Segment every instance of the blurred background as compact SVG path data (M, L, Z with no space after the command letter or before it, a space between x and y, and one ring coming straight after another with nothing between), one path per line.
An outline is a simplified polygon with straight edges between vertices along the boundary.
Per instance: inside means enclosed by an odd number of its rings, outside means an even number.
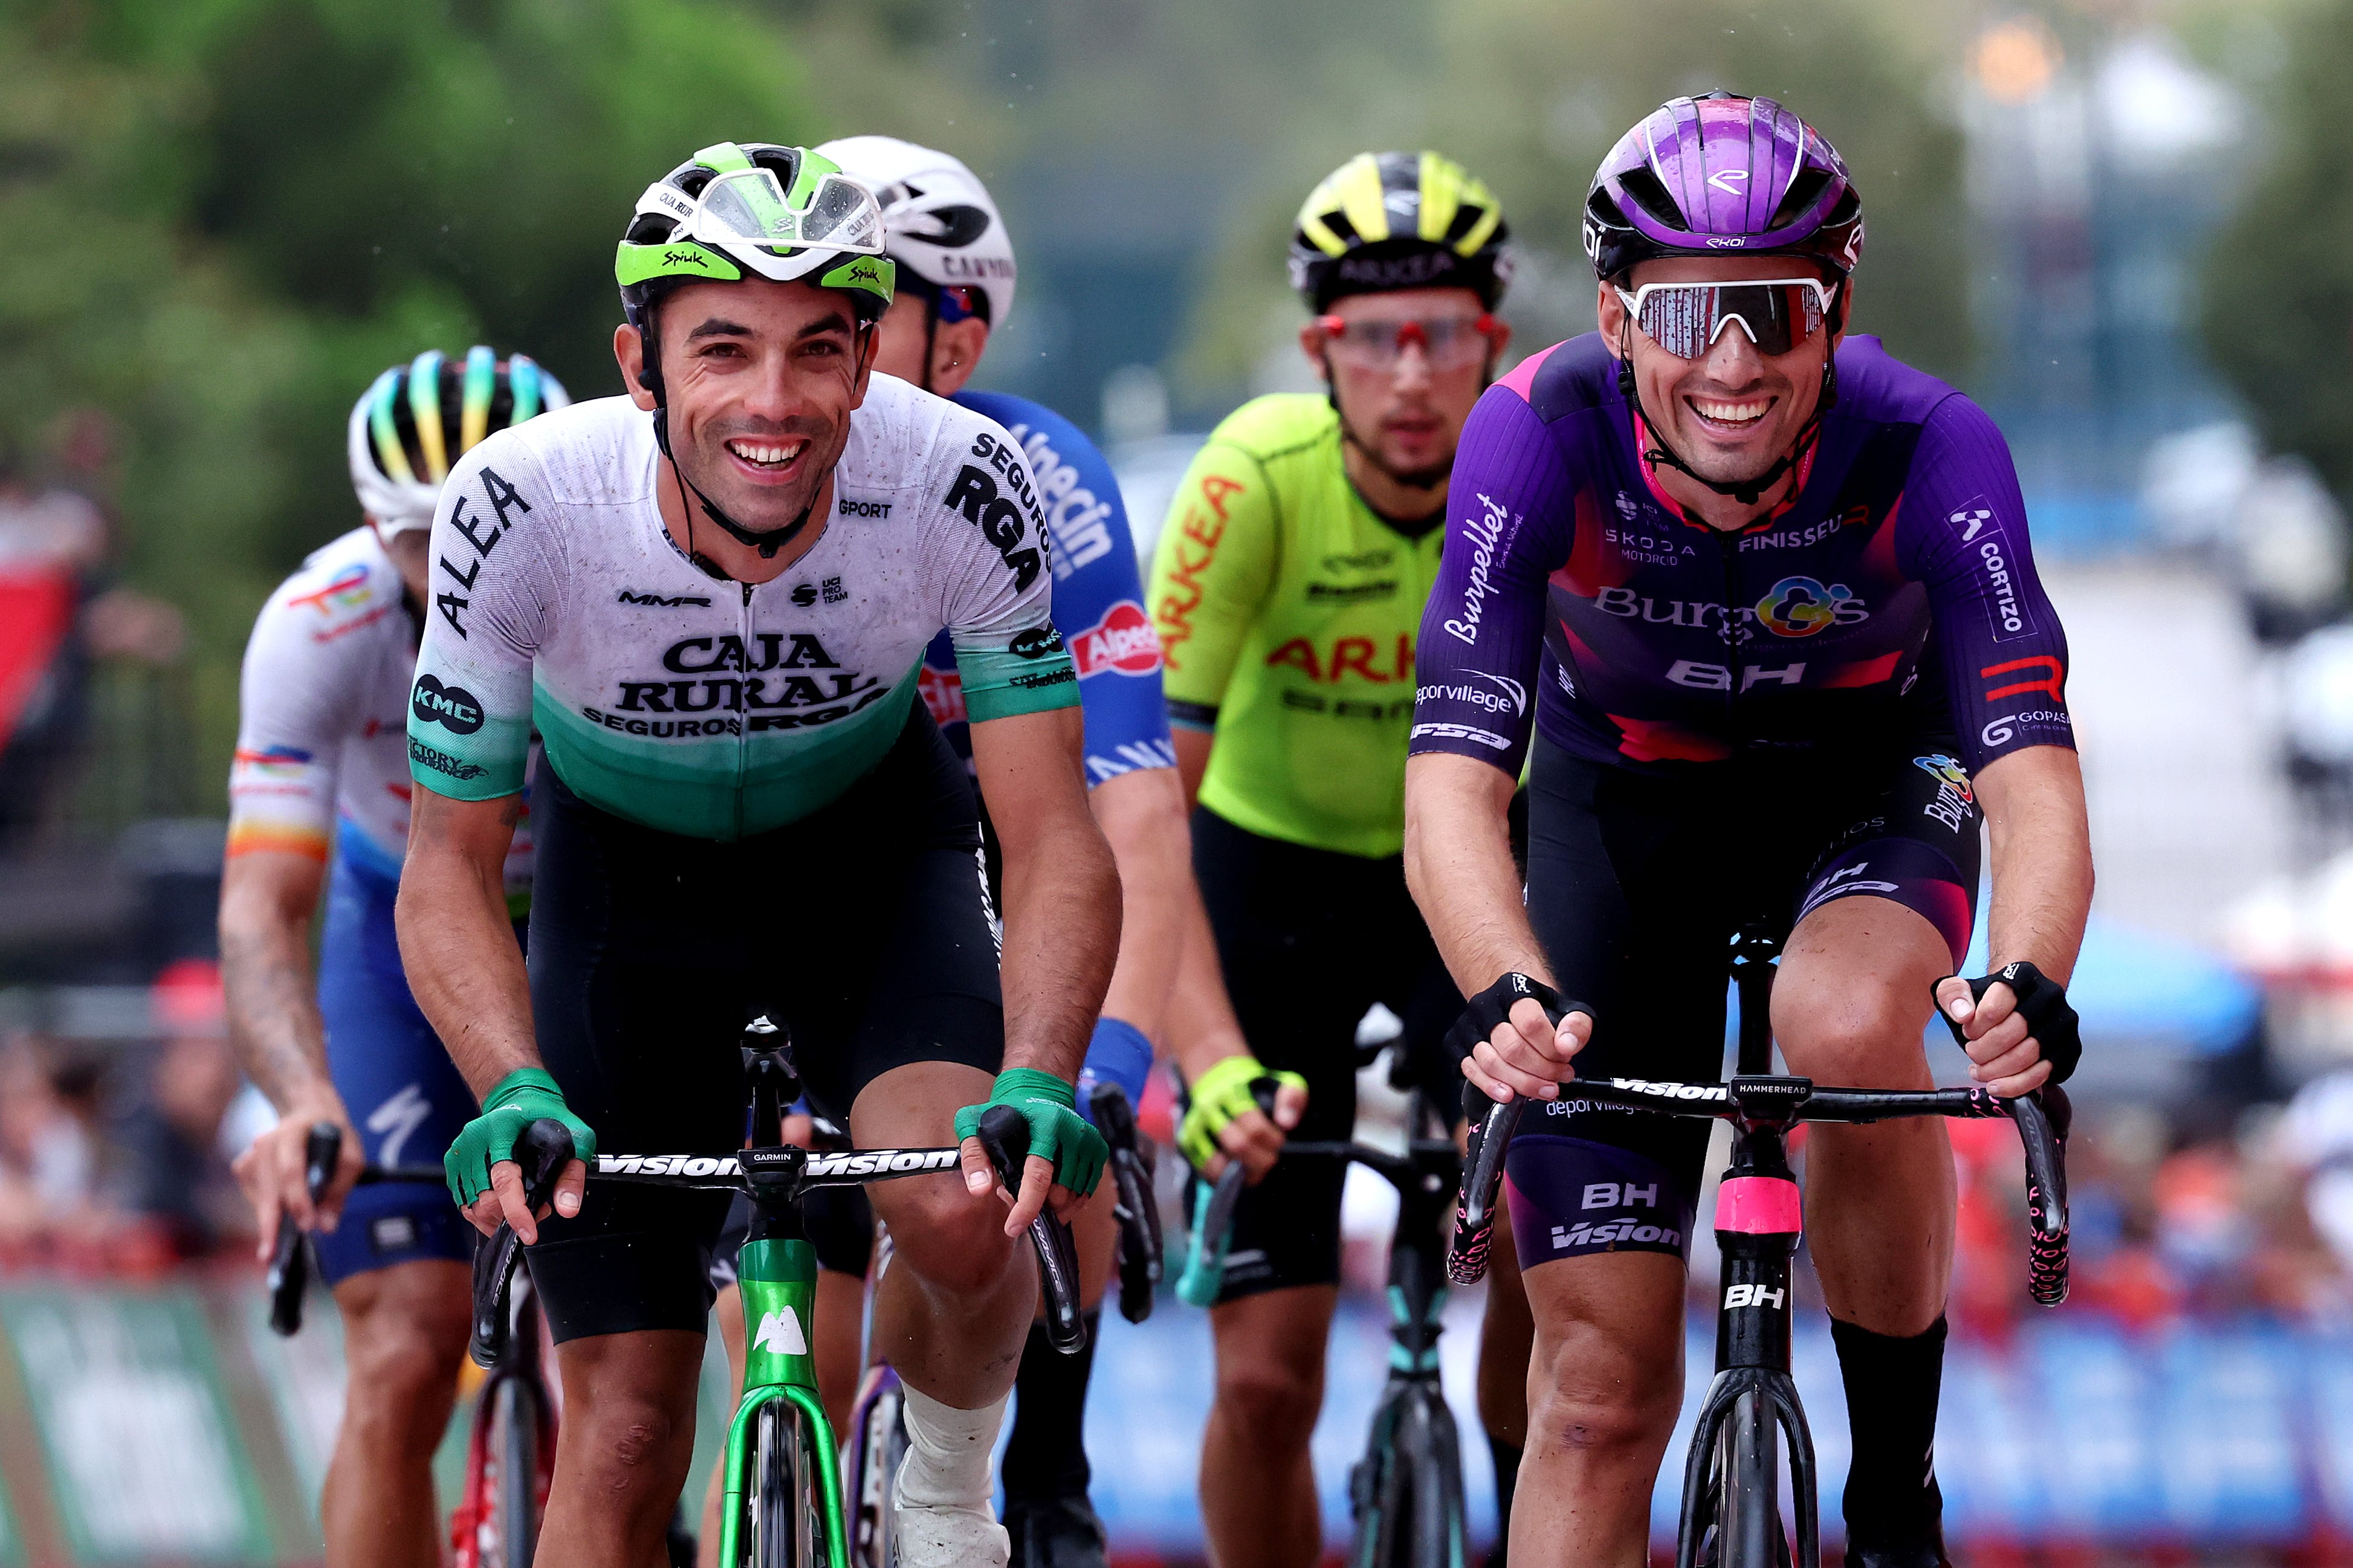
M241 1087L223 1037L211 932L241 646L263 595L309 552L357 522L342 456L344 415L375 371L427 345L526 350L584 397L613 393L611 245L644 183L707 142L889 132L958 153L995 188L1021 250L1021 297L980 378L1060 408L1113 450L1143 549L1198 434L1252 393L1308 385L1281 248L1302 194L1356 150L1438 145L1491 183L1522 245L1507 316L1524 353L1590 328L1593 289L1575 233L1588 174L1613 136L1667 95L1719 86L1785 99L1843 149L1871 213L1854 325L1981 399L2018 453L2040 562L2069 629L2101 887L2075 995L2090 1036L2074 1157L2077 1300L2028 1317L2014 1138L1960 1139L1967 1193L1940 1458L1957 1554L1968 1560L2353 1560L2353 649L2346 505L2353 500L2353 195L2341 139L2353 75L2349 0L2061 0L1886 5L1855 0L0 0L0 1563L306 1562L319 1552L311 1503L341 1394L331 1312L289 1346L260 1331L244 1215L223 1163L268 1112ZM1095 1390L1096 1494L1123 1559L1197 1557L1192 1472L1209 1369L1203 1322L1169 1300L1145 1328L1111 1325ZM1345 1538L1345 1479L1383 1363L1374 1299L1388 1224L1374 1189L1351 1194L1351 1288L1318 1454L1335 1542ZM1845 1437L1825 1334L1801 1342L1800 1370L1833 1496ZM1448 1358L1467 1413L1470 1332Z

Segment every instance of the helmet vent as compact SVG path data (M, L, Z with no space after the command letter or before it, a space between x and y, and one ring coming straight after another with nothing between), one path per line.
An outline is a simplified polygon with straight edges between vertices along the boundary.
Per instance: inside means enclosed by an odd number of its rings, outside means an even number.
M1817 202L1832 177L1828 172L1820 169L1807 169L1799 173L1768 224L1768 228L1778 229L1796 220Z
M1620 179L1621 188L1649 216L1672 229L1688 232L1689 222L1655 174L1646 166L1625 171Z
M1444 237L1445 243L1452 247L1462 241L1485 216L1485 209L1466 204L1459 205Z

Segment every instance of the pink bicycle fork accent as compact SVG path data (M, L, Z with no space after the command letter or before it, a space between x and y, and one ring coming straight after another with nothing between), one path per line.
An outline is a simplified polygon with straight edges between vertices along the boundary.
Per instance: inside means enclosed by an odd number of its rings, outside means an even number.
M1714 1228L1719 1231L1756 1235L1802 1234L1802 1205L1800 1190L1795 1181L1783 1177L1749 1176L1725 1178L1719 1185Z

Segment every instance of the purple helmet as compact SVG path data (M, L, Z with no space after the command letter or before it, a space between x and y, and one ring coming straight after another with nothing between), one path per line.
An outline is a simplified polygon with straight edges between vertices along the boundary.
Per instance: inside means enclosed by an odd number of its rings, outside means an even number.
M1860 197L1838 153L1822 135L1773 100L1714 92L1670 100L1620 139L1599 165L1586 202L1582 243L1600 279L1614 279L1640 262L1656 258L1733 254L1797 255L1820 261L1843 278L1858 261L1864 236Z

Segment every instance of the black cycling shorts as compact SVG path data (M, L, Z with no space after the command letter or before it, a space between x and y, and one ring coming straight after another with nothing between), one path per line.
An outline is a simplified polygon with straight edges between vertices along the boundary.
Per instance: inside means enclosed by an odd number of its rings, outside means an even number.
M1195 868L1229 994L1250 1050L1266 1067L1300 1072L1309 1083L1308 1110L1293 1137L1305 1141L1345 1141L1354 1134L1357 1025L1375 1002L1388 1005L1406 1026L1399 1046L1419 1064L1438 1061L1444 1035L1464 1005L1406 888L1400 858L1369 858L1304 847L1252 834L1203 807L1192 818ZM1285 1287L1332 1284L1339 1279L1342 1162L1327 1158L1280 1162L1261 1184L1246 1189L1238 1206L1220 1301ZM1434 1087L1442 1112L1459 1111L1459 1083L1449 1058Z
M997 954L979 880L975 803L963 768L919 703L891 752L837 802L788 826L728 844L682 837L627 822L580 801L548 766L532 801L537 854L528 966L538 1041L545 1064L605 1152L726 1155L743 1145L747 1096L738 1044L745 1023L765 1012L789 1032L807 1097L818 1111L845 1125L858 1094L881 1073L915 1061L955 1060L994 1074L1003 1056ZM581 1215L546 1220L528 1258L556 1341L654 1328L703 1331L712 1298L711 1251L728 1208L727 1195L591 1182Z
M1527 911L1563 994L1593 1006L1595 1033L1576 1061L1579 1077L1719 1081L1725 1054L1729 941L1752 921L1782 937L1805 912L1843 896L1876 895L1914 909L1940 931L1958 965L1969 941L1978 875L1980 812L1949 736L1867 755L1709 763L1665 780L1583 760L1538 737L1532 763ZM1609 1250L1685 1251L1712 1122L1593 1107L1570 1086L1558 1100L1525 1114L1506 1158L1511 1210L1521 1268Z

